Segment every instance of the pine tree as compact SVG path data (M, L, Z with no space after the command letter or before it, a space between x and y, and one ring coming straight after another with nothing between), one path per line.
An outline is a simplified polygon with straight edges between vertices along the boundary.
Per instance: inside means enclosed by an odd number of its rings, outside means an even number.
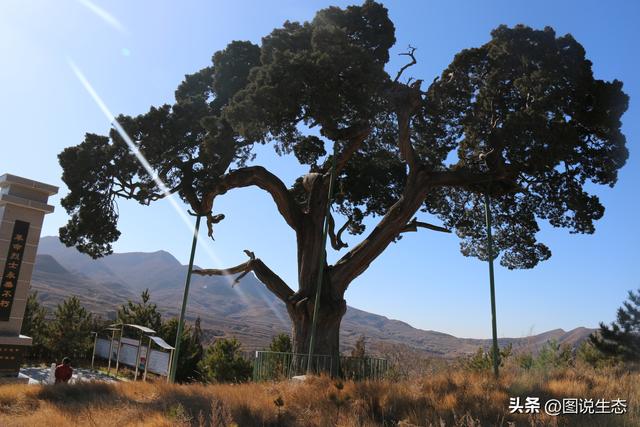
M176 381L183 382L199 380L201 377L198 364L202 359L204 352L202 341L201 319L198 316L193 327L186 323L183 330L178 358L176 374ZM162 324L159 335L170 345L175 346L178 323L178 318L172 318Z
M113 320L106 319L99 315L94 314L92 318L92 331L101 332L105 331L108 328L113 324Z
M153 329L155 331L159 331L162 325L161 315L157 308L157 305L150 303L150 294L148 289L147 289L141 293L141 302L135 303L129 300L126 305L122 305L117 312L117 320L122 323L140 325Z
M366 349L365 336L361 335L357 340L351 352L351 357L364 358L366 355Z
M268 351L285 353L292 353L292 343L291 339L289 335L285 333L280 333L272 338L272 341L269 346Z
M199 363L200 370L206 380L220 382L244 382L248 380L252 373L252 363L241 355L241 343L235 338L220 338L213 345L207 348L203 360Z
M60 359L65 356L71 357L74 360L85 358L90 350L92 343L91 335L92 321L92 316L80 303L79 299L74 296L59 304L54 313L54 318L48 329L47 346L51 351L56 359Z
M32 338L32 344L29 350L29 356L33 359L43 358L47 354L46 340L48 333L48 325L46 319L47 311L45 307L41 306L37 299L37 290L28 296L22 325L21 334L28 336Z
M617 320L611 323L611 327L601 322L599 331L591 335L590 339L596 348L605 355L623 361L640 361L640 288L636 292L628 291L628 301L624 302L617 312Z

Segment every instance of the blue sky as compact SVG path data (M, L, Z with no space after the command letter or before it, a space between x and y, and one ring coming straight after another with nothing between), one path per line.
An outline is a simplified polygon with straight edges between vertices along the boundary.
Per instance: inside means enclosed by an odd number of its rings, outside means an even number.
M182 2L132 1L6 0L0 3L0 173L7 172L61 186L60 194L52 199L57 211L46 218L43 235L54 235L67 219L58 199L66 193L56 155L65 147L80 143L85 132L107 133L110 124L71 69L68 61L74 61L113 113L140 114L151 106L173 101L173 92L184 76L208 65L212 54L232 40L256 41L287 20L309 20L319 8L350 3L334 1L196 1ZM396 56L410 44L416 47L418 63L409 74L429 82L447 66L457 51L488 42L490 30L499 25L523 23L539 29L550 24L558 34L571 33L585 48L597 78L622 80L632 101L623 121L631 157L621 172L617 187L595 189L607 210L594 235L575 235L543 224L539 237L552 249L553 257L533 270L511 271L497 267L498 336L524 336L554 328L595 327L599 321L611 321L629 289L640 288L640 226L636 220L639 207L637 184L640 180L637 140L640 136L637 102L640 97L637 50L639 3L622 1L483 1L398 1L385 3L396 26L397 45L392 49L391 73L401 67L405 58ZM460 255L456 236L425 231L408 235L390 248L347 290L347 301L352 306L407 322L419 328L436 330L464 337L489 337L491 329L486 263ZM241 249L250 248L295 288L295 235L278 215L270 198L259 190L245 189L229 193L217 201L217 210L228 216L216 230L216 242L210 242L203 233L196 260L201 267L230 266L246 259ZM127 201L120 204L122 238L114 245L117 252L167 250L186 264L192 236L168 202L163 201L146 208ZM260 148L256 162L277 172L288 185L304 171L291 159L276 158L269 149Z

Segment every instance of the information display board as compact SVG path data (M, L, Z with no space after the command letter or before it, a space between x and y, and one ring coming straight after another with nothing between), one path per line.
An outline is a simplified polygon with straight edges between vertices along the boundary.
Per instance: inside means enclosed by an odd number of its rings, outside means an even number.
M143 371L145 363L149 363L148 371L159 375L168 376L170 353L152 349L149 358L147 358L147 346L145 345L148 338L145 338L140 353L140 364L139 369ZM138 340L127 338L122 338L122 347L120 351L119 363L134 368L138 349ZM96 356L106 359L109 359L109 350L111 339L98 338L96 341ZM115 362L117 357L119 341L116 338L113 343L111 359Z

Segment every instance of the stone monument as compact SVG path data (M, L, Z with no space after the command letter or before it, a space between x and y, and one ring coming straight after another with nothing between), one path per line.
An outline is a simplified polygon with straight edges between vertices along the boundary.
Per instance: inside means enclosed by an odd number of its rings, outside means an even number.
M19 370L27 348L32 342L31 338L20 334L33 270L44 217L45 214L53 212L54 207L47 204L48 197L59 192L57 187L9 174L5 174L0 177L0 271L1 275L0 290L0 382L18 381Z

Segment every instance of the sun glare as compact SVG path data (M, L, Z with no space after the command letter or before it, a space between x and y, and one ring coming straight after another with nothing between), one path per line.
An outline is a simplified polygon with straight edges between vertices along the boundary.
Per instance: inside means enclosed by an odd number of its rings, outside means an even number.
M163 181L160 179L147 160L127 133L120 124L82 72L78 67L71 59L67 59L68 64L82 85L97 105L125 142L131 151L152 179L176 212L189 232L193 234L193 225L188 215L175 199L174 195L170 191ZM203 248L216 267L222 267L222 262L209 245L200 243L199 247ZM231 277L227 276L223 276L230 286L234 289L245 304L250 305L247 296L240 286L233 286L233 281ZM272 301L261 295L261 298L265 301L276 317L285 327L287 324L281 314L274 306Z

